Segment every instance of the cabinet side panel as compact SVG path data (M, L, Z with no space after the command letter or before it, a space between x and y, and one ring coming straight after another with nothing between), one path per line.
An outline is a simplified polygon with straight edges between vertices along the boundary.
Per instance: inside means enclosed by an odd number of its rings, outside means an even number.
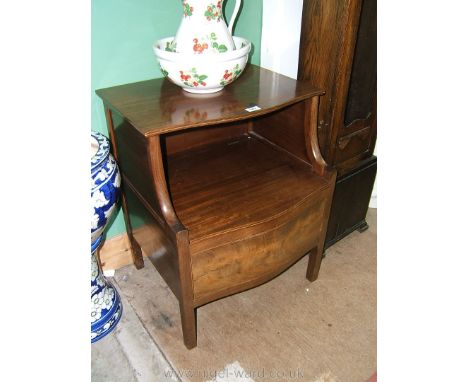
M151 261L176 296L179 298L180 294L179 270L176 246L168 237L159 224L143 206L136 195L127 187L124 190L127 198L129 210L129 214L133 235L144 253Z
M326 202L326 195L330 192L328 188L320 194L316 194L313 199L296 210L285 223L273 227L261 233L217 247L194 255L192 260L195 301L197 305L259 285L271 279L286 269L318 244L321 234Z
M159 205L151 183L152 175L149 166L146 142L144 137L127 121L121 117L119 113L112 111L112 116L114 123L115 134L119 153L119 166L122 173L129 182L139 191L142 196L149 204L153 210L161 216Z
M333 163L330 142L332 131L332 111L336 103L336 80L339 73L343 69L340 65L343 49L346 25L348 18L349 0L310 0L304 1L303 8L301 36L298 75L299 80L309 80L316 86L325 90L326 94L320 98L319 113L319 142L321 151L327 163Z
M355 120L368 118L373 109L376 84L377 60L377 0L363 0L362 4L360 21L351 75L346 108L344 121L344 125L347 126Z
M262 117L256 118L253 122L253 131L273 143L281 147L302 160L309 162L305 143L304 120L305 107L304 102L300 102L280 110Z

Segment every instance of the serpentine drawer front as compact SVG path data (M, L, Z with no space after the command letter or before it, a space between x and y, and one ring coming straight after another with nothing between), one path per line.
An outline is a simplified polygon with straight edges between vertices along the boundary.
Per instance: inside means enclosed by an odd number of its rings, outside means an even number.
M336 173L328 167L321 155L317 138L317 122L318 100L322 92L306 82L297 81L250 64L241 77L222 91L208 96L187 95L167 80L157 79L98 90L97 94L103 99L113 151L121 169L123 181L122 205L134 262L137 269L143 266L142 254L149 258L179 300L184 342L188 349L196 346L196 308L212 301L265 283L285 270L304 255L310 255L306 276L311 282L318 277Z

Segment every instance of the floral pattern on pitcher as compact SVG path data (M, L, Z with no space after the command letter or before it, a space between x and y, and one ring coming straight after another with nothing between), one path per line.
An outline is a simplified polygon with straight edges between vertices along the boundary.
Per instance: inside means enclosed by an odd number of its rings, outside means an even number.
M193 40L194 44L193 49L194 52L200 54L207 50L217 53L225 53L228 49L225 44L220 44L217 42L218 38L215 32L205 36L200 39L195 37Z
M194 38L193 40L194 44L193 49L195 53L199 53L199 54L203 53L204 50L208 49L209 46L208 43L204 42L199 42L199 40L198 38Z
M184 71L180 71L180 77L183 82L186 86L193 87L206 86L206 82L203 81L208 78L208 76L203 74L201 75L197 74L197 72L196 68L192 68L191 70L186 73Z
M225 52L228 50L226 46L226 45L217 43L217 39L218 39L215 33L211 33L210 37L211 47L216 50L220 53L224 53Z
M193 53L197 54L202 53L216 54L234 50L236 49L232 35L232 29L241 6L242 0L235 0L235 6L228 25L225 20L223 12L224 0L181 0L183 11L182 17L174 39L176 45L176 52L181 53ZM217 40L212 45L210 41L205 41L203 37L211 34L215 33ZM194 41L195 37L198 41L194 48ZM204 46L205 42L208 46Z
M193 12L193 7L189 5L187 1L183 1L183 9L184 17L187 17L192 16Z
M242 73L242 69L240 67L238 63L231 71L227 70L225 70L225 72L221 81L220 80L220 85L224 86L229 84L232 82Z
M216 5L214 4L210 4L204 14L208 21L215 20L217 20L217 22L220 22L222 16L221 1L218 1Z

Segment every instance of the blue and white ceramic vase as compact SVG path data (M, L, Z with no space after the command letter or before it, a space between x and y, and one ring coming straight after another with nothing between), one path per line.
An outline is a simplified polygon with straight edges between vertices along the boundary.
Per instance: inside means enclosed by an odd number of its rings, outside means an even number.
M120 188L121 180L119 170L115 160L110 153L110 144L108 139L100 133L92 132L91 137L91 250L91 342L96 342L114 329L122 314L122 306L119 294L112 284L105 278L95 254L103 239L103 232L106 225L116 208L118 199L120 195Z

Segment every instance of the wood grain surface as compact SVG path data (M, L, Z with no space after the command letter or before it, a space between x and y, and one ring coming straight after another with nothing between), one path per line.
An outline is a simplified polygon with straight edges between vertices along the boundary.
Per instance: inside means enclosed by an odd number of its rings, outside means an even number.
M190 240L192 244L206 237L255 225L283 213L300 202L311 194L327 187L327 182L316 174L311 166L301 162L253 136L246 135L168 158L168 169L172 198L177 215L190 232Z
M222 91L210 95L194 96L186 92L166 79L157 79L145 81L98 90L96 92L103 100L105 104L111 105L120 115L124 116L141 134L148 136L171 132L195 127L242 120L269 113L277 109L310 97L323 94L323 91L305 82L298 82L293 79L253 65L249 65L239 79ZM195 115L188 119L182 117L191 114L194 107L198 109L199 118ZM258 106L260 110L252 112L244 110L253 106ZM202 118L206 111L206 118Z

